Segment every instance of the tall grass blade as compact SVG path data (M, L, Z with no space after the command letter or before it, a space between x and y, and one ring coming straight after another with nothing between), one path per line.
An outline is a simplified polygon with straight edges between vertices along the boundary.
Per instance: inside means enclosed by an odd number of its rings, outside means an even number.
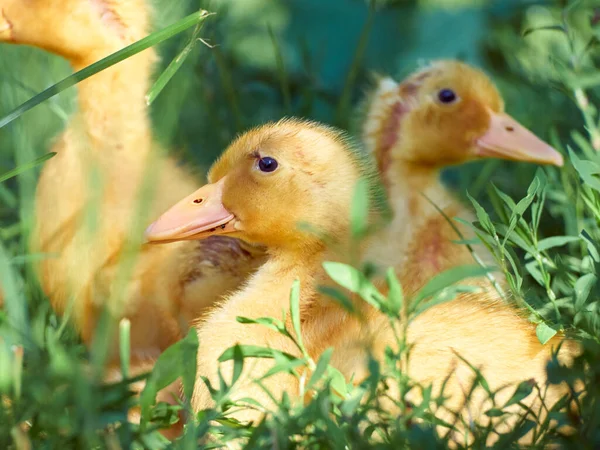
M200 32L203 26L204 21L197 24L189 41L182 50L171 62L158 78L149 91L146 97L146 101L147 105L151 105L157 97L162 91L171 79L177 72L188 57L191 52L194 48L199 39Z
M28 170L50 159L56 155L56 152L50 152L28 163L23 164L14 169L9 171L2 175L0 175L0 183L12 178L27 170Z
M203 21L210 14L206 11L200 10L184 18L160 31L153 33L146 37L114 53L69 76L45 90L19 106L0 120L0 128L4 127L31 109L50 98L103 70L151 47L158 44Z
M130 369L130 332L131 324L128 319L125 318L120 320L119 327L119 349L121 368L123 379L127 379L129 377Z

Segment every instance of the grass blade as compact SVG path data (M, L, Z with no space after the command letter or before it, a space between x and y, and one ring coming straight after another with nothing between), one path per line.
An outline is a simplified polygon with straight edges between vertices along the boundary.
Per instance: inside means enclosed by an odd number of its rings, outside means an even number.
M119 327L119 331L120 337L119 342L119 346L121 369L123 379L127 379L129 377L130 369L130 321L125 318L120 320Z
M50 152L28 163L20 165L20 166L2 175L0 175L0 183L12 178L23 172L32 168L50 159L56 155L56 152Z
M147 105L151 105L157 97L162 91L171 79L177 72L190 54L199 39L199 35L204 23L203 21L197 24L189 41L183 49L171 62L158 78L149 91L146 97L146 101Z
M192 26L196 25L206 18L210 14L204 10L200 10L184 18L160 31L154 33L112 54L69 76L28 100L0 120L0 128L2 128L16 119L26 112L48 99L103 70L149 48L162 42L187 29Z

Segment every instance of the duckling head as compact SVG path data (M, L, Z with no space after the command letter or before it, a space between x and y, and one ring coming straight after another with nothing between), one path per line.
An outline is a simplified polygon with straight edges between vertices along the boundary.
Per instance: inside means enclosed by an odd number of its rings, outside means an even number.
M490 79L479 70L458 61L445 60L435 62L426 68L415 73L399 84L389 78L379 80L377 87L367 103L363 132L363 139L370 148L374 150L381 170L385 170L386 162L396 161L438 167L459 164L482 158L498 158L562 166L564 160L561 154L538 138L505 112L503 99Z
M188 239L201 239L218 234L225 234L253 243L263 244L269 247L290 247L294 248L323 246L323 236L335 240L344 239L349 229L349 213L355 185L361 177L367 177L371 185L375 183L375 168L341 132L325 126L303 121L287 119L273 124L268 124L245 133L235 140L212 166L208 175L209 183L178 203L165 213L147 229L146 237L149 242L161 242Z

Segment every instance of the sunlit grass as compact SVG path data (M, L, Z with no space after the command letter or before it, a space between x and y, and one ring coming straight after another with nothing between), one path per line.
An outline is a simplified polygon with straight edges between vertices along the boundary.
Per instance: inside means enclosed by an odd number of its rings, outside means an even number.
M118 328L123 381L104 387L97 378L106 355L110 330L104 326L90 353L76 340L67 320L55 317L38 286L31 262L54 255L30 255L27 248L37 171L57 131L63 128L72 108L73 92L60 92L83 78L81 72L37 98L33 96L68 74L63 62L33 50L12 48L2 55L0 132L0 282L4 295L4 309L0 313L0 448L165 448L166 443L156 430L172 421L176 408L153 404L157 391L181 376L188 401L194 377L197 340L194 331L162 355L140 399L131 397L128 384L149 375L129 377L129 322L123 321ZM544 96L560 94L571 98L581 117L571 118L554 132L555 144L571 156L564 169L543 169L534 176L533 168L509 169L502 163L490 163L480 172L475 168L464 169L460 185L468 188L478 212L477 235L492 252L508 280L511 292L537 325L540 342L560 332L591 342L573 368L565 371L555 360L549 365L551 382L585 383L587 395L581 398L572 391L564 400L578 404L573 413L553 411L552 420L540 423L535 446L553 443L572 448L598 447L600 340L598 269L600 265L600 166L597 137L600 126L595 89L599 75L595 45L586 44L599 31L575 26L589 18L592 10L583 7L563 16L559 9L528 9L522 28L505 40L498 33L498 46L505 50L509 62L537 80L550 73L539 88ZM361 272L348 266L330 264L326 268L332 278L390 316L401 345L383 366L371 362L371 376L359 386L353 386L328 364L331 353L325 352L317 362L301 350L302 358L282 368L308 366L314 374L303 386L314 395L305 406L284 401L266 421L253 428L241 427L226 415L232 406L228 394L234 380L223 380L214 392L215 407L199 414L197 422L190 424L175 448L192 448L209 434L222 445L240 438L250 438L249 448L288 448L300 445L307 448L447 448L450 435L435 432L430 407L445 401L409 378L399 363L408 353L401 316L405 321L437 302L448 300L452 284L474 275L489 275L479 267L462 268L433 279L409 310L397 280L388 273L389 296L380 295ZM187 34L171 52L178 56L149 93L161 139L190 147L174 129L184 127L189 136L206 138L194 123L180 122L178 103L198 85L197 98L209 105L195 120L210 122L210 140L193 144L220 149L232 136L253 123L246 111L268 110L267 115L280 115L297 112L310 95L322 101L317 69L310 73L311 81L299 95L294 89L294 77L282 43L286 14L279 2L274 8L276 29L265 27L260 40L268 49L270 88L281 96L267 102L244 91L253 81L234 56L250 44L235 49L202 47L199 61L192 61L192 45L201 34ZM342 90L326 94L331 98L329 121L345 125L351 121L352 106L363 69L361 61L371 25L368 18ZM130 276L142 234L146 196L142 195L130 232L130 249L123 255L112 300L118 305L126 293L118 289ZM500 437L498 448L508 448L535 423L535 417L523 407L516 425ZM395 400L401 415L392 418L378 402L387 382L398 384L404 394ZM536 31L523 38L522 30L547 23L541 19L576 22L571 33L546 36L557 31ZM157 34L136 49L155 44L199 22L198 13L163 34ZM267 351L254 348L235 348L223 356L241 366L245 357L273 355ZM494 404L488 415L503 415L503 409L534 390L528 383L512 387L514 395L507 405ZM483 447L494 428L471 424L476 448ZM127 409L135 404L142 407L142 424L127 424ZM471 1L425 2L421 5L463 7L480 3ZM297 294L292 292L290 306L294 327L300 327ZM558 425L571 424L577 432L569 438L560 433ZM525 89L508 72L502 74L518 93ZM425 400L415 405L407 399L410 392L420 391ZM119 57L109 57L101 64L91 67L88 74L117 61ZM477 377L472 389L485 390L485 380ZM526 117L533 125L544 122L542 117ZM561 115L538 105L536 112ZM19 71L7 70L11 57ZM232 24L248 18L233 14ZM209 25L201 31L219 36ZM96 377L90 376L89 363L96 367ZM212 156L207 152L198 159L208 162ZM172 110L159 106L173 100ZM46 77L39 73L38 67L47 67ZM499 189L488 182L493 175ZM16 73L28 73L21 80ZM186 401L180 407L190 409Z

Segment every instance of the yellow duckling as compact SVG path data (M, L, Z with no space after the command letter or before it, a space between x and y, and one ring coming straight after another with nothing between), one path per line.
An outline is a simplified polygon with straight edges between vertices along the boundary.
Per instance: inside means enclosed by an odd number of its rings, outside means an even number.
M130 230L140 212L140 197L145 171L153 171L154 194L148 207L148 222L198 185L193 176L157 149L152 140L152 132L145 97L151 84L152 65L157 58L153 49L149 49L91 77L78 84L78 111L52 149L58 154L44 166L38 186L35 212L36 224L32 238L32 251L59 255L42 261L39 268L42 285L56 311L61 314L72 306L72 320L86 344L91 344L101 310L107 306L115 319L128 318L131 322L132 369L146 367L165 349L186 333L190 323L219 297L237 287L262 261L260 251L233 239L224 237L167 246L145 246L128 244ZM147 35L149 7L144 0L116 0L91 2L75 0L31 0L24 6L20 0L0 0L0 41L40 47L68 59L74 70L79 70ZM130 277L120 281L119 266L122 255L139 251ZM118 368L118 347L116 343L111 348L109 365ZM89 223L91 208L97 219Z
M307 326L319 317L312 317L312 311L320 306L315 284L323 277L321 265L328 250L323 235L331 242L342 243L349 239L349 213L354 185L360 177L374 177L374 165L368 164L339 131L313 123L291 120L285 120L252 130L234 141L209 171L209 184L187 197L158 219L147 231L148 241L160 242L184 239L203 239L216 234L224 234L267 246L268 260L235 294L225 298L198 327L200 346L198 357L198 376L207 376L212 383L218 382L216 361L226 349L238 343L265 346L294 354L299 352L290 340L264 326L239 324L235 317L242 316L254 319L265 317L281 318L289 308L289 294L294 280L300 280L300 302ZM240 397L251 396L268 404L268 396L250 381L264 374L273 364L268 360L256 360L246 364L247 370L236 386ZM290 376L278 375L264 381L278 399L284 390L297 395L296 379ZM209 392L198 378L192 402L194 409L200 410L211 405ZM239 420L256 419L256 411L246 410L235 415ZM225 379L231 379L232 365L221 367ZM299 229L299 223L309 224L317 232Z
M67 313L87 346L93 341L98 321L104 308L110 311L113 330L120 319L127 318L131 323L131 375L149 371L159 354L186 334L189 327L217 299L236 288L262 261L264 256L261 250L227 237L157 247L132 244L130 231L137 220L145 224L198 185L191 173L179 166L153 143L151 126L145 97L151 84L152 67L157 58L154 49L149 49L77 84L79 109L51 150L58 154L44 166L37 189L35 211L36 224L31 237L31 252L58 255L41 261L38 268L41 285L58 314ZM149 8L145 0L82 1L78 0L31 0L25 5L21 0L0 0L0 42L36 46L66 58L77 71L146 36L148 28ZM118 341L114 338L109 348L106 381L119 379ZM145 172L150 171L155 188L143 211L149 216L140 219ZM171 402L178 393L176 385L159 394L161 400ZM133 267L121 266L120 261L135 253ZM180 426L164 432L173 438L179 431ZM129 419L137 422L137 412L131 410Z
M198 411L211 406L212 400L201 378L205 376L213 386L218 382L217 360L225 350L237 344L265 346L295 355L299 352L288 338L264 326L237 323L237 315L254 319L265 317L281 318L288 308L290 289L295 279L300 279L300 305L303 341L310 355L316 359L328 346L336 349L331 362L343 373L359 382L367 375L366 353L369 349L383 362L385 348L397 346L387 317L371 308L363 308L361 317L352 316L319 295L314 286L324 281L321 264L331 253L324 241L335 242L341 249L350 236L350 208L354 186L361 177L369 178L375 187L370 163L350 148L340 133L324 126L293 120L287 120L250 131L234 141L209 172L209 184L183 199L147 229L147 239L152 242L169 242L182 239L204 239L214 235L228 235L267 246L268 261L235 293L225 298L198 326L200 345L198 356L198 377L191 405ZM464 405L464 390L473 378L473 372L456 354L462 355L487 376L491 389L530 378L546 383L544 366L550 355L551 346L542 346L537 340L534 327L511 306L480 294L465 294L454 301L431 308L409 325L408 339L415 347L409 362L409 374L424 383L433 383L437 393L448 376L445 393L450 399L448 405L479 419L484 411L482 398L475 396L473 405ZM234 399L251 397L269 407L270 399L252 380L261 377L273 364L272 360L257 359L247 363L242 377L235 386ZM262 381L278 400L284 391L295 397L299 390L296 378L282 373ZM257 420L261 414L255 410L246 409L232 413L239 420ZM231 361L220 368L225 380L231 380L233 369ZM550 387L550 397L555 398L561 390ZM298 227L300 223L308 223L312 227ZM445 411L436 411L442 418Z
M465 245L452 243L460 238L448 222L431 203L435 204L451 219L456 216L471 222L475 220L471 209L462 204L440 181L440 171L446 167L484 158L498 158L562 166L562 156L504 112L504 102L491 80L480 71L463 63L449 60L434 62L428 67L413 74L399 84L389 78L381 79L366 102L365 115L361 134L367 148L375 157L387 190L394 216L393 223L366 253L366 258L384 267L395 266L406 292L414 292L435 274L454 266L475 263ZM471 231L452 220L465 236L470 237ZM484 249L483 260L491 258Z

